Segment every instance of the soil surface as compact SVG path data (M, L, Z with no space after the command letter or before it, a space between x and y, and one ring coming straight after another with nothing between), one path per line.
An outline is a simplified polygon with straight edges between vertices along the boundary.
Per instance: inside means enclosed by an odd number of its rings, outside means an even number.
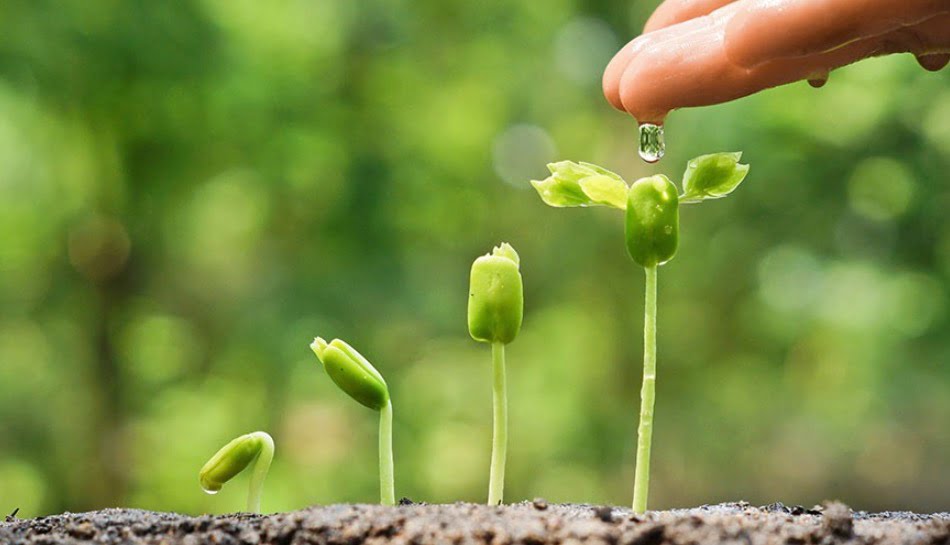
M900 512L873 514L854 512L839 502L809 509L775 504L759 507L736 503L654 512L638 517L625 508L551 504L538 500L502 507L469 504L431 505L409 503L391 508L374 505L336 505L310 508L294 512L260 516L248 514L189 516L129 509L116 509L24 519L9 517L0 524L0 544L68 544L87 543L110 544L262 544L379 545L390 542L401 545L688 545L713 544L768 545L897 544L950 545L950 513L928 515Z

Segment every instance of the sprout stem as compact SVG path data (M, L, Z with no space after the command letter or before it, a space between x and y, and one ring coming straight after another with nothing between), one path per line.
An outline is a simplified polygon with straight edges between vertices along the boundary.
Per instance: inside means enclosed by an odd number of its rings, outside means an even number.
M395 505L394 468L392 441L392 420L393 412L391 400L387 400L386 404L380 409L379 440L379 467L381 504L390 506Z
M507 406L505 356L505 345L501 342L492 342L493 376L493 436L488 503L490 505L497 505L502 504L505 475L505 469L507 445Z
M643 378L641 393L641 403L634 487L633 511L638 514L646 512L649 487L650 462L654 409L656 370L656 327L657 265L645 267L644 351Z
M261 442L261 449L255 460L250 481L247 503L247 511L253 513L260 513L261 498L264 481L267 475L273 459L275 449L273 440L269 434L261 432L254 433Z

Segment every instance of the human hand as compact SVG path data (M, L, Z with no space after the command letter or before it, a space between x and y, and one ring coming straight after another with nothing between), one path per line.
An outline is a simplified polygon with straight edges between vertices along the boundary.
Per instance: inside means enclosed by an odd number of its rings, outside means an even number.
M667 113L675 108L710 105L729 101L769 88L805 79L813 81L816 86L824 82L830 70L870 57L905 52L913 53L924 68L937 71L950 61L950 0L665 0L651 16L642 34L622 48L608 64L603 77L603 94L612 105L633 115L639 122L662 123Z

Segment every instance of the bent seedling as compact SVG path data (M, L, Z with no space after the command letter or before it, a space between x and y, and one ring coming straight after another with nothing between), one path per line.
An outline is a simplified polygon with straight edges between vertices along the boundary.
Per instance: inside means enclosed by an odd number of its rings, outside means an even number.
M394 467L392 443L392 405L387 385L382 376L368 360L352 347L340 339L335 339L328 343L318 336L310 346L324 367L326 372L337 386L355 400L363 405L380 413L379 432L379 471L381 504L386 505L395 505L394 474Z
M564 161L547 165L552 175L543 180L531 182L545 203L554 207L581 207L602 205L626 211L625 234L627 250L631 258L645 269L644 352L643 376L634 489L633 510L637 513L645 513L647 505L656 377L656 323L657 267L672 259L677 251L679 234L679 205L724 197L736 189L748 173L749 166L739 163L741 152L704 155L690 160L683 176L683 193L679 195L675 185L662 174L639 179L630 186L617 174L593 164Z
M260 508L263 485L273 459L275 449L273 440L267 432L259 431L240 436L231 441L214 454L199 472L199 479L202 489L209 494L216 494L223 485L253 463L254 465L250 481L247 503L247 512L260 513Z
M489 485L488 505L502 504L503 498L507 444L507 400L505 346L514 340L520 329L523 316L523 288L520 270L520 258L512 246L505 242L493 249L492 253L477 258L471 267L468 309L468 324L470 335L477 341L491 343L493 367L493 435Z

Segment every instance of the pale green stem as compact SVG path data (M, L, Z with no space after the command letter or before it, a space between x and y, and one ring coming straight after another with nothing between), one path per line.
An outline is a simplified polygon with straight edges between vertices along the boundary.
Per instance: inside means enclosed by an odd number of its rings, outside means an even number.
M256 433L257 438L261 443L260 451L255 459L249 486L247 505L247 511L253 513L260 513L261 509L261 498L264 481L267 475L273 459L275 447L272 438L266 433Z
M656 308L657 286L657 265L645 267L646 278L645 287L643 382L641 392L641 403L636 462L633 507L634 512L640 514L646 512L649 487L650 462L654 409L656 370Z
M505 358L505 344L495 341L492 345L493 375L493 435L488 504L493 505L502 504L505 475L505 469L507 445L507 404Z
M393 412L391 400L388 400L386 404L380 411L379 438L379 465L380 487L380 500L381 504L390 506L395 505L394 466L392 442L392 424Z

